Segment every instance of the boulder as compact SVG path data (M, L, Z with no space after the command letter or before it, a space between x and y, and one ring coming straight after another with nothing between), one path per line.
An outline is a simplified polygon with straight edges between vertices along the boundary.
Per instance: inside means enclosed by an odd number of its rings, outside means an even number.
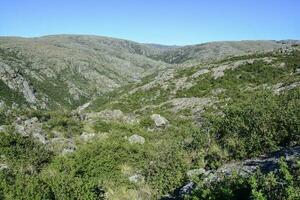
M150 116L152 117L151 118L154 122L157 128L158 127L164 127L168 124L168 120L162 116L158 114L154 114Z
M132 144L136 143L139 144L144 144L145 140L145 138L136 134L133 135L128 138L128 141Z

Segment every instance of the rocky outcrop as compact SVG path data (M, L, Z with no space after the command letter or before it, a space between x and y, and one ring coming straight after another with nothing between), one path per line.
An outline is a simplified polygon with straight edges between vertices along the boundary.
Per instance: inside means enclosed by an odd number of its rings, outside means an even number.
M284 91L286 91L291 90L295 88L300 87L300 82L295 82L293 83L285 86L284 87L282 83L277 84L273 86L273 91L276 93L274 94L279 94L283 92Z
M210 70L206 69L201 69L195 73L190 77L193 78L197 78L202 75L210 72Z
M0 78L10 89L21 92L27 101L28 103L32 103L33 104L37 102L37 100L33 90L34 89L30 87L29 83L19 72L14 70L13 68L8 65L4 63L0 62Z
M187 171L187 176L189 179L189 181L179 188L175 190L173 194L163 199L169 200L174 199L183 199L185 195L189 194L197 187L195 183L191 180L194 177L199 177L203 180L204 184L208 184L212 182L221 181L224 177L232 175L234 172L241 176L248 176L259 170L264 173L272 172L276 172L279 168L279 162L282 157L288 162L297 162L300 158L300 146L298 146L289 148L280 150L273 153L256 158L248 159L244 161L229 163L222 166L216 170L206 170L202 168L194 169Z
M15 123L15 131L20 134L24 136L31 136L43 144L45 144L47 143L47 139L42 129L42 122L41 124L38 120L38 118L34 117L35 118L28 119L24 121L20 118L17 119Z

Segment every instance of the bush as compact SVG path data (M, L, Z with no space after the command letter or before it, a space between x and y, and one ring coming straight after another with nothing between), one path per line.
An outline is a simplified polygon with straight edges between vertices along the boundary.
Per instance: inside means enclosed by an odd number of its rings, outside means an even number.
M282 159L280 162L279 172L275 173L271 172L267 174L263 174L259 171L255 174L248 177L244 177L234 174L230 176L224 178L223 180L207 184L200 181L198 184L198 189L193 192L190 196L186 197L186 199L195 200L208 199L215 200L232 199L230 200L237 199L236 200L240 199L273 200L296 200L300 198L300 184L299 177L296 175L300 172L299 170L300 164L295 168L288 166L286 162Z
M224 117L213 119L216 129L215 136L218 143L228 151L231 157L239 159L258 155L275 150L280 147L284 147L300 143L299 133L300 127L298 121L300 117L300 103L294 99L299 95L299 89L280 96L275 96L268 92L263 92L254 97L251 97L246 101L230 105L224 110Z

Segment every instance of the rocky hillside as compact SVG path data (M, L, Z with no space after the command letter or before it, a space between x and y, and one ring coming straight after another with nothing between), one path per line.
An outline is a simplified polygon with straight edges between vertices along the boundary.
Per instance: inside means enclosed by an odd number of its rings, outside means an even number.
M107 38L84 36L51 36L32 39L2 38L0 47L7 50L2 51L0 120L0 199L166 199L242 199L300 199L300 165L299 160L300 134L300 48L296 41L225 42L183 47L168 47L156 45L141 44ZM94 80L95 75L119 84L109 90L103 82ZM73 85L77 89L79 101L72 91ZM126 70L116 63L128 63ZM95 70L99 63L99 71L87 72L91 69ZM91 60L96 65L84 65ZM60 109L75 106L80 105L74 109ZM141 63L148 63L147 67L142 67ZM39 105L49 109L38 109Z
M147 55L159 52L161 50L144 45L129 41L109 38L89 36L81 36L61 35L29 39L21 38L10 38L4 37L0 38L0 43L1 85L5 84L11 90L19 93L20 98L31 104L35 104L44 107L67 106L78 105L88 99L132 82L140 80L143 77L156 71L168 67L165 63L148 58Z
M59 35L55 36L48 36L37 38L26 38L4 37L0 37L0 73L1 79L0 85L3 91L7 91L2 100L9 104L15 103L19 105L26 103L39 108L75 107L93 98L133 82L138 82L144 77L152 74L164 69L196 64L201 61L208 61L212 58L216 60L232 55L243 55L255 52L260 52L271 51L275 49L284 49L291 46L297 42L255 41L233 42L220 42L198 45L182 47L157 45L153 44L141 44L130 41L104 37L94 36L66 35Z

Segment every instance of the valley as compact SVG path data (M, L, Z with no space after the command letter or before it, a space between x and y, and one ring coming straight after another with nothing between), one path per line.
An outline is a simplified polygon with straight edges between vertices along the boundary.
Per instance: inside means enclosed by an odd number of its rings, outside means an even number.
M296 40L215 42L185 46L168 46L153 44L144 44L125 40L96 36L70 35L55 35L35 38L0 37L0 199L125 199L240 199L241 195L247 199L300 199L300 159L299 155L300 133L300 42ZM249 162L262 160L263 164L252 167ZM270 160L276 163L264 171Z

